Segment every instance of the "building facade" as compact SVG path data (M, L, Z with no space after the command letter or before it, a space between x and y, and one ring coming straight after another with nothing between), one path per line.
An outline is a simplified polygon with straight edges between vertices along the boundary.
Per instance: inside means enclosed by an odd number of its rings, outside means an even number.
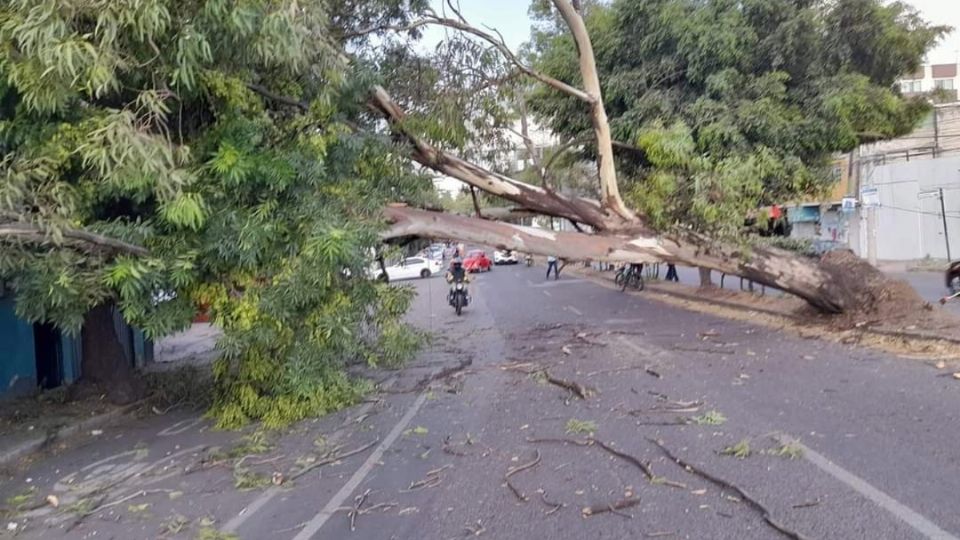
M936 91L941 97L941 102L957 102L957 91L960 87L960 77L958 77L958 63L938 64L924 65L914 73L905 75L899 82L900 88L904 95L911 96L930 93Z

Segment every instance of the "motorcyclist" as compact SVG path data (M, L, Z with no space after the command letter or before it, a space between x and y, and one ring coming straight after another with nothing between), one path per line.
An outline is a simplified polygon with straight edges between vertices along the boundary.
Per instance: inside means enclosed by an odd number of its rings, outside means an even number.
M445 277L447 282L451 285L448 299L452 297L454 290L454 285L459 282L461 282L465 284L470 282L469 276L466 270L463 266L461 257L454 257L452 260ZM463 292L468 293L466 289Z

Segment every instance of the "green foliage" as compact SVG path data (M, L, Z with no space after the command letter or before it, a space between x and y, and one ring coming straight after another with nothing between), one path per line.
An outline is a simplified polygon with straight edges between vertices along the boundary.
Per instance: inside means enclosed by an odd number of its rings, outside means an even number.
M572 434L592 434L596 432L597 426L595 422L587 420L581 420L570 418L566 424L566 432Z
M680 224L715 234L737 235L748 212L760 206L823 193L833 180L824 167L833 154L850 150L861 143L908 133L929 108L924 101L903 99L892 86L898 76L916 70L925 53L948 29L929 25L904 3L875 0L745 0L616 0L584 3L585 20L594 45L605 102L614 138L638 146L640 151L618 152L621 189L631 204L643 212L657 228L666 229ZM576 49L567 29L546 2L536 1L532 13L540 19L531 47L536 67L553 77L576 84L580 79ZM590 118L579 100L542 86L530 105L543 122L566 140L591 133ZM585 157L592 158L592 145L584 145Z
M16 293L18 315L32 321L48 321L76 333L90 308L109 302L152 339L186 327L202 304L225 333L214 372L216 384L211 412L223 427L258 419L273 427L356 402L367 387L343 374L348 362L397 365L414 351L422 338L400 322L413 294L363 279L378 238L380 208L389 201L421 202L433 198L430 182L414 174L387 142L363 132L373 125L359 106L371 79L362 61L352 68L341 61L339 37L370 24L403 22L422 1L370 0L356 11L348 0L275 0L176 2L172 0L58 1L11 0L0 7L0 219L40 230L43 242L0 237L0 279ZM149 254L114 249L69 237L76 229L144 247Z
M730 456L742 459L749 457L752 453L749 439L743 439L736 444L725 448L720 453L721 455Z
M699 425L723 425L728 419L720 412L715 410L711 410L701 415L695 416L690 419Z

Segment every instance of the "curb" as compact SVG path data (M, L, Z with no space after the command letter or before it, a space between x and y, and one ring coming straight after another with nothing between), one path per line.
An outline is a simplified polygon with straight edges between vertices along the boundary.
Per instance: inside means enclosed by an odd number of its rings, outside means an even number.
M715 305L721 307L738 310L742 312L757 312L793 321L800 322L800 318L794 315L760 307L747 306L734 302L730 302L718 299L706 298L683 292L648 285L646 289L653 293L676 297L688 301ZM960 344L960 338L951 337L917 332L904 332L891 330L873 329L860 329L863 334L911 340L930 342L944 342L954 344ZM607 285L609 280L593 275L580 272L575 272L580 276L603 285Z
M47 446L57 440L74 436L84 431L103 426L110 421L124 416L142 405L145 401L139 401L62 427L42 435L37 435L36 437L17 444L13 447L0 449L0 466L11 465L25 456L33 453Z

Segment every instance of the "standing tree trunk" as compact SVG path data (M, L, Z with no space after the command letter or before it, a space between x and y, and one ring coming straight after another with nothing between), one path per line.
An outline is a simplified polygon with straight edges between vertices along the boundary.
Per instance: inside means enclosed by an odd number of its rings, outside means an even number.
M116 404L127 404L141 398L145 393L145 386L134 370L115 331L113 311L113 305L108 303L97 306L85 315L82 333L82 361L81 370L83 381L98 385L111 401Z
M700 287L705 288L713 287L713 284L711 276L711 268L699 267L698 268L700 283Z

